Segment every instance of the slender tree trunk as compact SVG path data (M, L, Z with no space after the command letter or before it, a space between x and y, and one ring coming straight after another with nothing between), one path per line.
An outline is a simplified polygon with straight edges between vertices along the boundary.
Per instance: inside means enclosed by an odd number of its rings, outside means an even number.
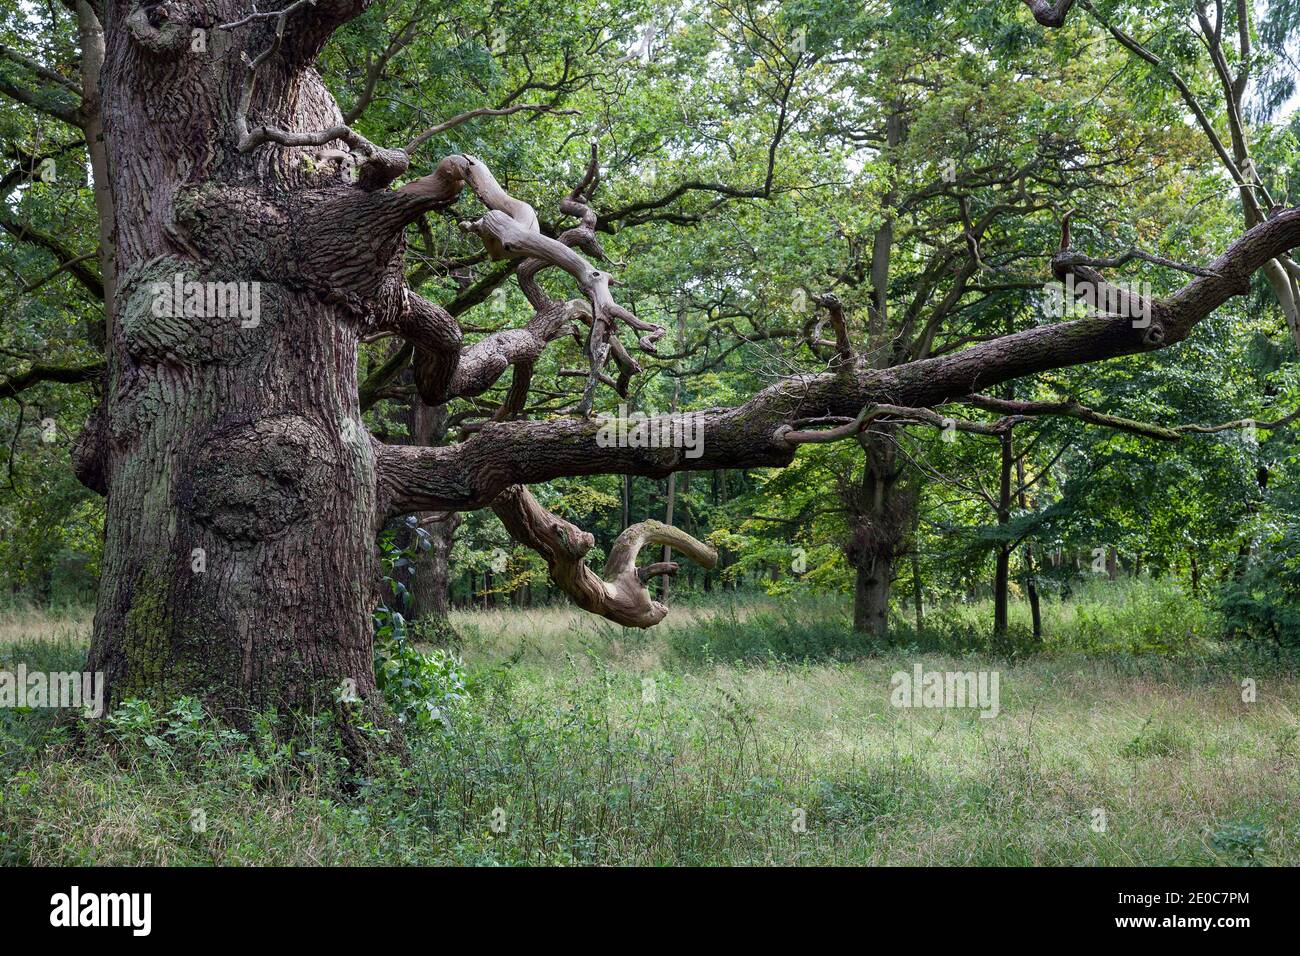
M1026 592L1031 612L1032 632L1035 643L1040 643L1042 638L1042 627L1040 597L1036 582L1036 570L1033 547L1030 543L1026 542L1023 551L1026 574ZM1025 477L1024 456L1016 457L1016 476L1018 491L1019 505L1022 511L1027 511L1029 507Z
M1009 575L1012 547L1010 542L1002 541L997 549L994 585L994 637L1003 637L1007 634L1009 621ZM1011 520L1011 483L1014 461L1014 454L1012 430L1008 428L1000 437L1001 459L997 517L999 526L1003 527Z
M713 473L715 500L724 507L729 501L728 493L727 472L723 470L717 470ZM719 559L716 567L721 585L724 591L728 589L725 572L731 563L731 552L724 546L719 549ZM734 578L730 589L735 590L736 584Z
M996 553L994 587L994 634L998 637L1004 637L1008 632L1009 609L1009 579L1010 551L1000 547Z
M675 473L668 477L666 490L665 517L665 523L671 526L674 522L677 486L677 477ZM659 578L659 600L666 604L669 598L670 584L668 575L664 575ZM669 562L672 558L672 548L664 544L660 561Z
M668 475L666 489L665 523L670 526L674 526L674 514L677 490L677 473ZM677 344L678 349L684 347L685 305L678 307L677 319L678 323ZM669 599L670 585L670 576L665 574L659 577L659 601L667 605ZM675 414L679 408L681 397L681 379L679 375L675 380L671 404L671 412ZM666 563L672 561L672 548L664 544L660 560Z
M691 471L684 471L680 473L677 489L680 505L678 510L680 525L683 530L693 534L696 530L689 503ZM699 567L694 561L686 563L687 585L689 590L694 591Z
M914 549L911 556L914 586L914 601L915 623L917 634L921 634L924 619L923 596L919 556Z
M85 129L87 147L90 159L100 244L98 258L104 289L105 320L101 323L95 323L90 327L89 341L99 348L106 344L107 329L114 323L117 288L116 247L116 221L113 203L112 177L102 117L101 86L105 47L105 39L102 26L89 0L75 0L81 61L82 89L88 92L81 109L87 118Z
M1035 643L1041 643L1042 637L1042 620L1040 595L1034 580L1035 568L1031 546L1025 546L1025 558L1028 577L1026 589L1031 613L1032 633Z

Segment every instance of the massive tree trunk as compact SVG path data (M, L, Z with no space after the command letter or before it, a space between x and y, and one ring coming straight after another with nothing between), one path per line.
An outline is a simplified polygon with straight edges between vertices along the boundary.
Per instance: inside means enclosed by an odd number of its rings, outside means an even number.
M267 148L237 153L234 114L246 68L228 31L194 32L120 0L107 0L102 94L119 272L115 319L108 331L108 390L98 426L96 467L107 495L106 537L89 667L106 673L109 700L196 694L227 715L247 715L251 709L327 704L334 689L351 680L362 697L374 691L371 625L377 521L375 450L360 423L356 385L358 334L401 237L381 234L346 242L346 233L312 228L313 213L349 186L337 165L319 163L321 150ZM252 111L291 129L321 129L340 121L339 110L307 62L328 29L302 29L282 60L261 71ZM241 283L246 309L195 297L190 308L169 308L164 294L177 283ZM243 2L208 3L210 22L234 21L247 12ZM264 44L268 30L256 24L247 29ZM332 288L318 280L329 270Z

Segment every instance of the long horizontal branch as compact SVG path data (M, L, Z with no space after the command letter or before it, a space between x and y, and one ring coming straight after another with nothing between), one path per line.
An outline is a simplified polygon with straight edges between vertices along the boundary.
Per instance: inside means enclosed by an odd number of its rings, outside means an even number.
M1076 401L1044 402L1010 400L976 393L962 400L976 407L1001 414L1031 417L1052 416L1073 418L1083 422L1165 441L1178 441L1181 436L1178 430L1097 411Z
M78 105L54 101L47 94L47 90L35 91L0 78L0 93L15 101L76 128L81 129L84 121Z
M9 60L24 67L44 80L62 87L81 98L82 93L81 86L75 81L66 77L37 60L24 54L5 44L0 44L0 58Z
M919 408L943 404L1025 375L1163 348L1185 338L1198 323L1230 298L1248 292L1250 276L1268 261L1300 244L1300 208L1291 208L1248 231L1208 267L1209 275L1196 277L1170 298L1152 303L1152 324L1159 323L1164 336L1153 338L1127 318L1099 316L1033 328L953 353L885 369L869 368L864 362L823 374L793 376L769 387L741 406L661 416L648 420L647 433L671 438L658 444L611 439L609 423L600 419L489 423L469 441L447 448L382 448L379 452L380 498L393 515L418 510L464 510L486 506L507 487L579 475L628 474L662 477L679 470L781 466L790 463L797 447L784 438L795 422L823 417L854 418L864 406L880 403Z
M15 397L25 390L42 383L50 382L68 384L82 383L99 379L105 371L106 366L103 362L69 367L34 364L25 372L0 380L0 398Z

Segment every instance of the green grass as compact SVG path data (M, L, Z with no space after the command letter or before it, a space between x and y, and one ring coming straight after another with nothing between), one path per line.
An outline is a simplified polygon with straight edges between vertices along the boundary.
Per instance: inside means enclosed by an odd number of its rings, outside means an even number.
M334 756L326 725L308 727L290 748L268 727L239 740L189 711L109 723L83 743L37 715L8 715L0 726L0 860L39 864L828 864L1295 864L1300 861L1300 675L1294 659L1263 650L1184 642L1180 653L1066 653L1056 637L1035 657L927 651L831 647L844 613L833 601L798 605L750 604L738 609L695 607L648 632L627 632L566 610L458 614L470 693L444 728L410 736L408 761L387 760L360 780ZM972 711L893 708L889 699L890 675L919 663L932 670L999 670L1001 715L990 721ZM21 638L0 656L64 665L79 653L76 641ZM1242 702L1241 680L1256 680L1258 700ZM1125 601L1117 604L1116 619L1143 617ZM1112 639L1133 642L1145 624Z

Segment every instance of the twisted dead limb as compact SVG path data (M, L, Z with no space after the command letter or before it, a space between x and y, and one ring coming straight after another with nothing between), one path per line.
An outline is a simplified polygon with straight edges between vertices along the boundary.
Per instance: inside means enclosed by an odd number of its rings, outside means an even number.
M480 219L461 222L461 229L479 236L491 256L498 259L519 256L536 259L561 269L571 275L592 305L594 321L613 326L613 319L620 320L639 332L645 333L639 341L643 350L654 353L654 343L664 332L662 327L640 320L631 312L616 303L610 291L611 274L596 268L564 242L541 234L535 212L529 204L511 196L501 187L485 164L473 157L457 155L445 158L434 175L442 189L451 189L455 194L463 185L468 184L488 210Z
M583 394L574 412L585 417L593 407L596 384L609 383L621 397L626 397L629 381L642 370L623 346L607 316L597 317L599 312L595 308L578 314L590 327L585 347L589 365ZM599 181L598 144L593 140L590 145L590 157L583 177L559 206L561 213L578 218L581 223L559 235L558 242L570 248L579 248L598 261L609 261L596 236L597 215L588 203ZM542 257L530 257L522 262L517 270L517 278L521 289L538 311L548 308L552 301L536 281L536 274L553 263ZM653 352L653 343L664 333L662 328L641 322L633 316L631 322L634 328L651 332L639 342L644 350ZM607 377L603 371L611 355L621 371L617 383Z
M630 526L614 541L602 576L596 574L583 560L595 543L594 536L545 509L523 485L507 488L490 506L513 538L538 552L546 560L552 580L583 609L627 627L647 628L662 621L669 609L652 599L645 583L654 576L675 574L679 566L673 562L656 562L639 569L636 563L640 550L649 545L665 545L678 550L705 568L715 567L718 552L683 531L657 521L646 521Z

